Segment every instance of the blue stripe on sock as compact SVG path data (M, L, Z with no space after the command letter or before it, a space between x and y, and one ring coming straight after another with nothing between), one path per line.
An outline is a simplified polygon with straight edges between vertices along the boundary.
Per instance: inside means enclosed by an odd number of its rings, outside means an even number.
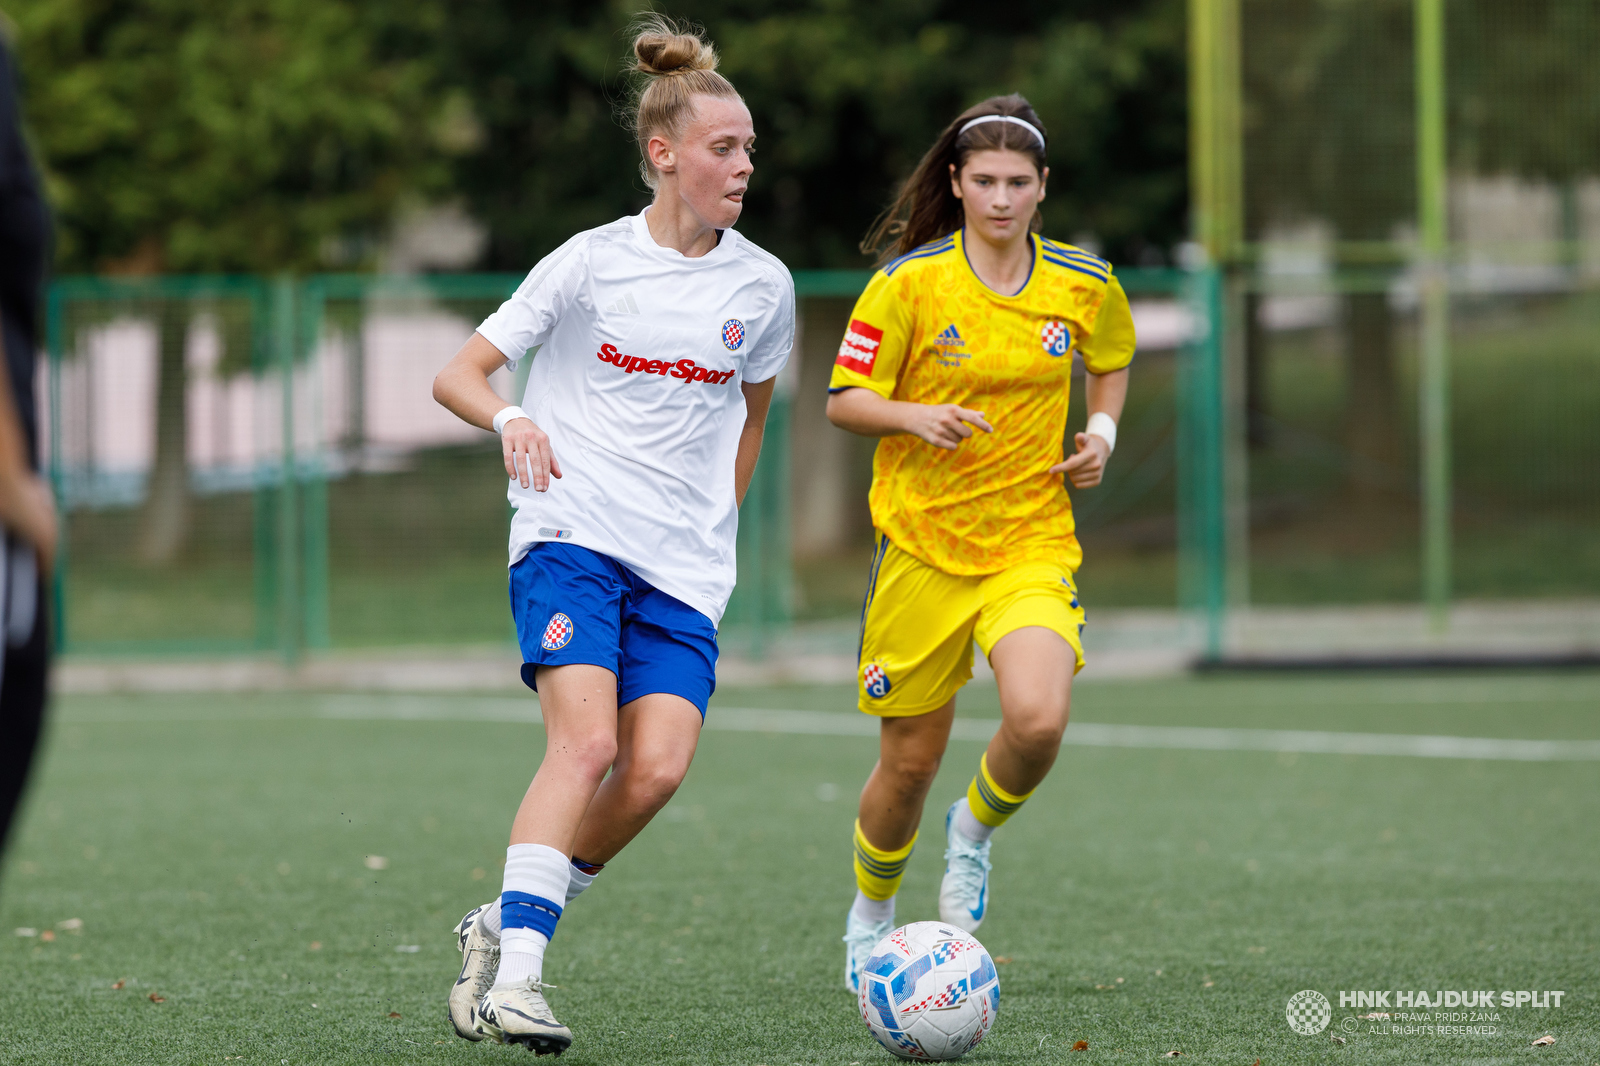
M1022 805L1026 801L1026 797L1014 802L1003 800L993 789L984 778L982 772L975 778L981 798L985 804L997 813L1006 816L1014 814Z
M533 929L551 940L563 909L561 905L548 899L521 892L503 891L501 899L502 931L517 928Z

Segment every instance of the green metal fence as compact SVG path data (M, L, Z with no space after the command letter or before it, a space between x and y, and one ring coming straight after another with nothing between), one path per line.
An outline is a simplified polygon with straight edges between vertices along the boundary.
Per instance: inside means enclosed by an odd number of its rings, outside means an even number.
M1600 594L1600 564L1592 548L1600 512L1600 313L1600 71L1591 56L1600 10L1591 0L1190 0L1191 177L1196 239L1223 272L1224 485L1229 605L1234 608L1329 605L1426 609L1429 642L1445 642L1454 616L1516 599L1579 616ZM1549 648L1593 647L1589 623L1569 620Z
M48 301L49 462L65 515L62 561L56 580L58 646L67 652L140 654L272 652L291 660L306 651L378 645L505 642L512 638L503 580L508 506L493 436L461 425L430 400L431 377L478 322L517 287L512 275L377 276L327 275L304 278L63 279L53 284ZM1222 610L1219 286L1210 272L1131 270L1119 274L1131 295L1185 301L1195 338L1180 351L1142 357L1134 406L1145 413L1122 434L1118 483L1081 514L1086 538L1132 517L1166 523L1178 533L1163 562L1130 564L1171 586L1158 600L1193 607L1203 619L1203 647L1219 646ZM742 507L738 548L740 581L722 625L724 647L758 656L792 619L796 580L791 554L791 425L796 404L822 404L823 396L796 395L798 373L781 379L755 479ZM870 276L865 272L797 272L801 307L855 297ZM526 382L502 371L493 382L510 399Z

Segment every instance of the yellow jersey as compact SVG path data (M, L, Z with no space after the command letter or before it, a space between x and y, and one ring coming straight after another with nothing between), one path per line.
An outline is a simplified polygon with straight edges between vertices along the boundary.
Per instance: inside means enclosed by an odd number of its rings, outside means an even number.
M1028 561L1057 561L1076 571L1082 555L1063 478L1046 472L1064 458L1073 351L1092 374L1108 373L1130 364L1136 340L1127 297L1105 261L1075 247L1032 235L1033 260L1028 280L1017 294L1007 297L983 285L968 263L960 231L901 256L875 273L856 305L832 372L830 392L860 386L890 399L928 404L955 404L982 412L995 432L976 431L953 452L936 448L907 433L882 439L876 449L870 503L874 525L897 546L938 570L957 575L991 574Z

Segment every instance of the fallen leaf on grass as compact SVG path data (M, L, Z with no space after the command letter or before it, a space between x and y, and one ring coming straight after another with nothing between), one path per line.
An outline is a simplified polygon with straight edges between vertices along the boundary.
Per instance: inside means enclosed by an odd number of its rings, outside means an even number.
M317 951L321 950L323 945L320 941L312 941L309 946L309 950L313 951Z
M398 1012L392 1011L388 1013L387 1017L392 1018L400 1018L403 1016Z
M1072 1051L1085 1051L1089 1050L1089 1045L1087 1041L1083 1040L1077 1040L1072 1046Z
M56 933L52 930L46 929L40 933L39 937L42 941L51 942L56 939Z
M1178 1050L1173 1050L1166 1053L1161 1057L1170 1058L1182 1057L1183 1053Z
M1530 1046L1547 1046L1552 1045L1556 1042L1556 1038L1552 1035L1547 1034L1532 1041Z
M120 979L110 986L114 990L122 990L125 986L125 980Z
M416 953L420 952L420 945L397 945L395 949L396 953Z
M1207 988L1214 987L1214 981L1208 980L1204 982L1202 987Z
M79 918L70 918L57 923L56 929L63 931L80 932L83 928L83 921Z
M30 938L38 936L38 930L30 927L19 927L14 930L16 936L21 937Z
M1014 960L1009 956L995 956L992 961L998 965L1004 965L1009 964Z
M376 871L388 869L389 864L389 860L385 857L378 855L367 855L364 860L364 864L367 869Z
M1332 1042L1338 1045L1343 1045L1347 1042L1345 1038L1335 1035L1331 1037Z
M154 1003L160 1003L165 1002L165 997L159 995L158 993L153 992L148 995L149 1000Z

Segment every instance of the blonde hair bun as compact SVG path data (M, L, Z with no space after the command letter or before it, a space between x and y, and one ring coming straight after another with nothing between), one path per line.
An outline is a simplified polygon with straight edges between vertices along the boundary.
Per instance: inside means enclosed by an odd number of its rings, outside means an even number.
M672 140L678 138L694 115L696 95L740 99L738 92L716 69L718 58L715 48L698 27L675 22L657 13L648 13L634 23L633 51L636 58L631 102L625 113L638 141L641 157L641 175L648 186L655 189L658 177L648 158L648 142L653 135L661 134Z
M651 77L671 76L696 71L715 71L718 61L715 48L692 27L681 26L658 14L644 16L638 25L633 47L637 61L635 70Z

